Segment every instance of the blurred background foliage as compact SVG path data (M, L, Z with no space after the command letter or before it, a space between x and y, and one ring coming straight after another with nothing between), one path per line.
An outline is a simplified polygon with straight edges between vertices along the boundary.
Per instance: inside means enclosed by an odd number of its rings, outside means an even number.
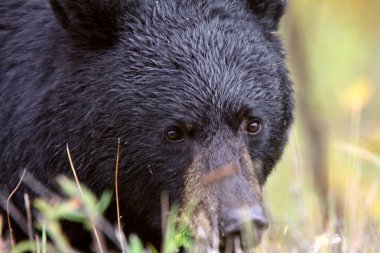
M272 217L272 227L267 236L261 249L265 252L380 252L380 246L380 73L380 0L323 0L319 1L301 0L290 0L287 12L282 22L280 36L284 39L289 68L292 75L297 103L296 119L284 157L270 177L265 187L266 201Z

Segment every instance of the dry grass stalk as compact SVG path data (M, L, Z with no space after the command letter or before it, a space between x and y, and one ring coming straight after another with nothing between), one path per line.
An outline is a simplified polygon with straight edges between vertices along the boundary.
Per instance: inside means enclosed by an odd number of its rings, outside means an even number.
M82 199L84 199L84 195L78 178L71 156L68 144L67 143L66 147L69 160L72 171L77 185L81 195ZM97 243L98 249L99 252L102 253L104 252L103 249L100 237L95 224L90 214L89 220L90 219L93 232L94 235Z
M12 248L15 246L15 242L13 236L13 231L11 223L10 213L9 208L10 201L13 196L17 191L20 186L26 171L26 169L25 168L18 183L11 193L10 194L7 199L6 205L7 215L8 226L10 235L11 242Z

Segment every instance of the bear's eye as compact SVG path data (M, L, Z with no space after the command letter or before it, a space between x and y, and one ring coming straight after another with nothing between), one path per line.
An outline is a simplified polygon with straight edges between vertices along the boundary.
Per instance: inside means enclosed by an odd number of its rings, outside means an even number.
M165 135L166 140L172 142L178 142L183 140L184 136L183 131L178 127L170 127L170 128L166 130Z
M258 134L260 131L262 127L261 121L258 119L253 119L249 121L247 125L247 131L251 134Z

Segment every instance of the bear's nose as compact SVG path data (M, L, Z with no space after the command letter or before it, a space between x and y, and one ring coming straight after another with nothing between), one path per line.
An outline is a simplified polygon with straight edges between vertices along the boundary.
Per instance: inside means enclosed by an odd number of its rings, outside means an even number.
M268 221L264 211L261 206L257 205L257 206L246 208L233 209L229 211L227 211L226 215L222 229L223 236L240 236L244 233L253 233L253 235L247 235L250 236L254 236L255 240L260 241L263 234L268 227Z

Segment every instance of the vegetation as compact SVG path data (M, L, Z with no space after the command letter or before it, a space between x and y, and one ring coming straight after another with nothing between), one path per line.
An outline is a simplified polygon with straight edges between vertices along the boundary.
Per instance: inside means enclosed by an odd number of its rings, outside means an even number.
M271 228L258 252L380 252L380 199L379 194L380 164L380 99L380 52L378 48L380 41L380 21L377 16L380 10L380 0L352 1L348 2L340 0L323 1L291 0L287 15L284 20L281 34L285 40L289 59L289 65L295 84L295 94L297 101L297 118L285 156L269 179L265 188L267 204L272 216Z

